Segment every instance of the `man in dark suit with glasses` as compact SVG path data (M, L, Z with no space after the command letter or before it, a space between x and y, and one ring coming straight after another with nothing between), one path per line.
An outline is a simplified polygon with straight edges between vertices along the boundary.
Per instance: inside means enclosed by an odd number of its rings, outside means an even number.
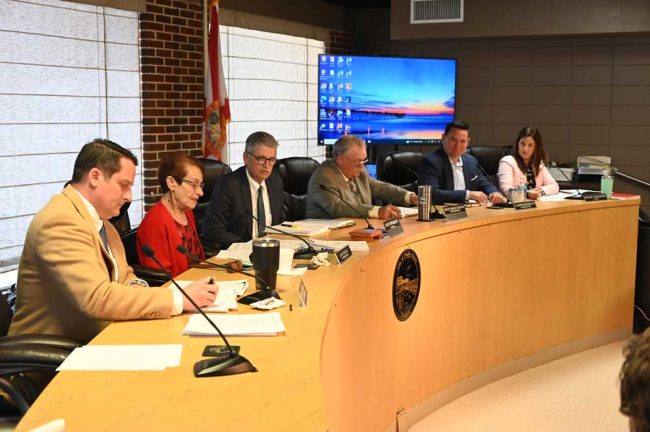
M278 142L270 133L257 131L251 134L247 139L243 156L244 166L221 178L214 187L204 222L204 243L208 248L216 250L226 249L234 242L245 242L263 235L265 226L277 225L285 221L283 185L282 180L278 175L271 175L276 161Z

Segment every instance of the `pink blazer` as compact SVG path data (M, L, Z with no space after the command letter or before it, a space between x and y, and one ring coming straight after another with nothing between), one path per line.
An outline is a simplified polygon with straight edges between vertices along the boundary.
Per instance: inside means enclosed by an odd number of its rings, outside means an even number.
M503 157L500 161L497 175L500 189L507 197L508 190L515 187L521 182L527 182L525 173L520 170L513 155L509 155ZM536 177L536 188L541 188L548 195L557 194L560 187L543 164Z

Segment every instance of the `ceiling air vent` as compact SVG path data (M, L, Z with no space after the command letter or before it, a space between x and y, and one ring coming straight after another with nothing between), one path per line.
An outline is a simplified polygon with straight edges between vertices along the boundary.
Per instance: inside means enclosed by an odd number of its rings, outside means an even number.
M464 0L411 0L411 24L438 23L459 22L463 22L463 8Z

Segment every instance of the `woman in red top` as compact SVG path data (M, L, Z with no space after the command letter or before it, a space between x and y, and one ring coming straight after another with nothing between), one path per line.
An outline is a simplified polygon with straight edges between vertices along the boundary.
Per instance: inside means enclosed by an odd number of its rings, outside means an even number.
M157 268L155 262L142 253L142 244L148 244L155 252L155 256L171 274L175 276L187 270L192 260L177 250L177 245L183 245L193 257L201 260L205 258L196 230L196 226L192 210L194 209L203 193L203 182L204 166L194 158L181 151L166 154L162 159L158 169L158 178L163 194L159 202L147 212L137 232L137 248L140 264L150 267Z

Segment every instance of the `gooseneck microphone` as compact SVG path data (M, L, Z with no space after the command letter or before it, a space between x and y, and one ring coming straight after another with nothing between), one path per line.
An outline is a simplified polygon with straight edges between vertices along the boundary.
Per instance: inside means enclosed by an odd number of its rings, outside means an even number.
M209 317L174 279L171 275L155 256L154 250L150 246L145 244L142 248L143 253L154 261L182 294L196 309L218 333L225 344L227 351L227 356L216 357L198 361L194 366L194 373L195 377L201 377L231 375L257 371L250 361L238 354L238 347L233 348L228 342L225 336L214 322Z
M368 219L363 215L353 206L341 197L338 191L332 189L325 185L320 185L320 188L332 194L338 198L342 202L350 208L350 209L367 223L367 229L375 230L374 226L370 223ZM379 230L382 231L384 230Z
M566 196L565 199L576 200L584 200L584 195L580 191L579 187L576 187L576 195L574 195ZM569 182L572 182L564 172L558 165L556 162L550 162L550 167L553 167L558 169L563 177Z
M273 227L274 226L265 225L264 229L270 229L274 231L297 239L303 242L308 247L307 251L299 252L294 253L294 258L299 259L309 259L312 257L317 255L318 253L313 247L310 243L303 238L295 234ZM258 222L258 218L251 214L250 213L251 218Z
M254 274L233 268L229 266L214 263L206 260L202 261L195 256L189 253L188 249L180 243L176 248L176 250L196 262L202 262L200 263L211 267L234 272L251 277L260 282L267 289L261 291L255 292L245 296L240 297L237 301L243 304L249 304L272 297L280 298L275 289L272 289L266 281L260 277Z

